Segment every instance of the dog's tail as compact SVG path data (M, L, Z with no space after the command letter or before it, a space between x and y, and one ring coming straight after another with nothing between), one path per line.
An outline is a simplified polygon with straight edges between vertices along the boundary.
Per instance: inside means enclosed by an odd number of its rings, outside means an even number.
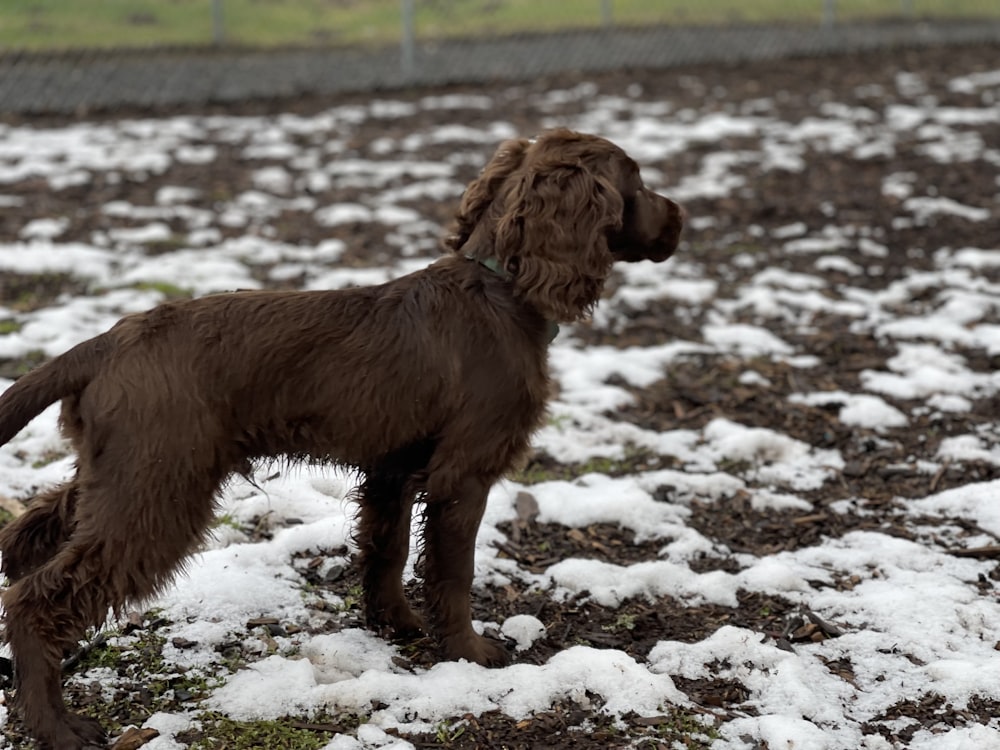
M63 354L51 360L22 376L0 396L0 445L4 445L49 405L67 396L79 393L94 377L110 346L107 334L103 334L79 344Z

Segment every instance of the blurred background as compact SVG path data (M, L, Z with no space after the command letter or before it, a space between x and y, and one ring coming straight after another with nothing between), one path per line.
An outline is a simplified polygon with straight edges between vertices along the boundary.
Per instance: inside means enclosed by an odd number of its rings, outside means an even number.
M420 40L595 28L613 26L756 24L823 24L900 19L930 21L950 19L1000 16L1000 4L994 0L701 0L559 0L555 3L529 0L165 0L4 0L0 13L0 48L7 50L62 50L86 48L108 49L162 46L233 45L267 47L397 43L408 35Z
M658 68L697 63L731 62L934 44L993 42L1000 37L1000 3L995 0L640 0L200 0L4 0L0 7L0 114L77 114L127 106L163 107L370 91L416 85L440 85L524 79L563 73L598 73L634 67Z

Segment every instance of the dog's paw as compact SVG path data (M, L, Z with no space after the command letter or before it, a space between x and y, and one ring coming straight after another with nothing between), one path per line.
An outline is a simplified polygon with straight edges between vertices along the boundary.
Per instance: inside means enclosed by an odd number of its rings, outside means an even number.
M422 637L427 631L423 620L408 605L404 604L399 606L387 608L366 615L366 622L369 628L382 635L404 640Z
M512 660L512 654L505 641L499 640L471 633L466 635L445 638L442 643L445 658L452 660L465 659L489 667L501 667L510 664Z
M48 731L39 736L40 747L55 750L99 750L107 748L107 735L100 723L95 719L75 714L66 714L65 721L55 726L48 727Z

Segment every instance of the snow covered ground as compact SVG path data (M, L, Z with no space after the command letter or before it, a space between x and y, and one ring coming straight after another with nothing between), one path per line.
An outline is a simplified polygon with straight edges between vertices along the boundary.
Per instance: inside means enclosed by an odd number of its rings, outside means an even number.
M328 750L411 747L410 737L498 711L518 722L568 702L622 723L622 733L605 747L653 742L621 717L656 717L681 709L699 718L691 747L955 750L1000 748L1000 614L995 547L1000 537L1000 373L1000 70L964 71L898 63L834 84L807 81L755 92L727 90L709 69L616 87L613 81L376 98L288 114L192 114L51 124L0 124L0 276L60 284L56 293L0 299L0 359L22 363L53 355L170 295L270 287L333 288L384 280L428 263L465 183L501 139L557 124L606 135L638 159L648 183L688 205L692 218L685 245L671 262L623 267L591 324L563 330L551 347L551 364L560 389L536 444L543 465L575 470L521 475L494 488L479 539L474 597L490 600L512 590L612 613L639 602L663 612L701 606L740 611L743 592L772 597L817 618L808 638L757 629L739 615L692 638L646 626L643 652L559 633L561 649L529 658L552 631L544 609L504 612L481 623L517 643L513 666L491 670L465 663L409 663L411 653L361 629L349 584L313 585L350 564L351 478L332 469L295 468L226 487L214 538L138 629L108 642L127 649L142 642L152 618L163 644L158 677L202 675L207 685L194 699L153 701L143 725L160 730L149 750L185 749L207 710L240 720L357 714L365 723L330 738ZM71 470L52 407L0 451L0 495L23 499ZM527 522L568 533L618 528L635 554L580 554L529 567L504 550L514 530ZM106 664L72 675L74 686L98 684L109 700L124 678ZM725 516L738 501L751 521L737 535L715 536L708 518ZM740 685L740 700L700 702L691 685ZM779 521L785 541L764 549L754 537L764 520ZM694 400L672 373L703 383L705 396ZM587 734L585 725L549 739L555 747ZM805 415L803 429L778 429L784 415ZM247 626L254 618L273 618L274 628ZM797 539L814 522L822 532Z

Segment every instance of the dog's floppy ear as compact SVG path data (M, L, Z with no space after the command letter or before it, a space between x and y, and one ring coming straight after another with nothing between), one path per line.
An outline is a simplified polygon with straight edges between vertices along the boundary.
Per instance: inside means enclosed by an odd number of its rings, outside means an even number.
M530 144L529 139L511 139L500 144L492 158L482 170L479 175L465 190L451 230L444 240L445 247L454 252L460 252L492 203L503 183L521 166L526 151Z
M516 294L531 304L549 320L560 322L572 322L588 314L598 300L613 263L607 240L608 232L621 227L623 208L622 197L608 180L593 173L583 165L562 163L526 171L513 180L505 191L503 212L496 227L494 252L501 266L513 277Z

